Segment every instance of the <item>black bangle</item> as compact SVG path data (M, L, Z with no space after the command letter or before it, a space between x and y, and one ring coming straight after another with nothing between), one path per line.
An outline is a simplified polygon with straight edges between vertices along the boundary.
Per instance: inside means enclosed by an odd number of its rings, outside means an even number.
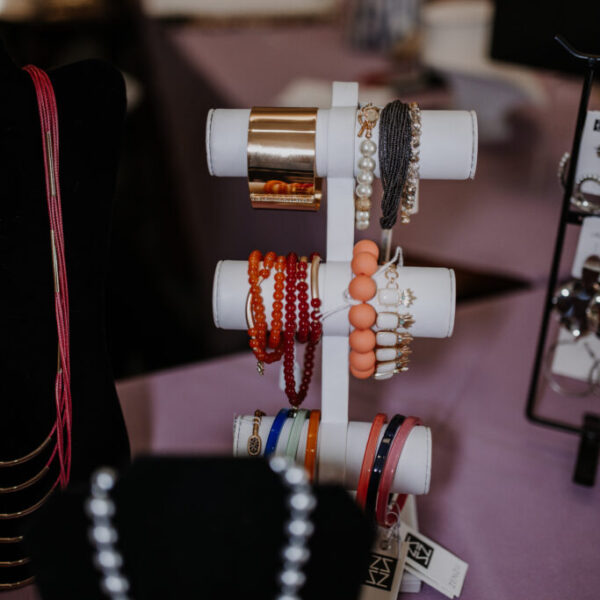
M387 426L382 439L378 447L369 481L365 506L366 514L374 517L378 491L380 482L390 448L395 435L406 418L402 415L396 414L390 421Z

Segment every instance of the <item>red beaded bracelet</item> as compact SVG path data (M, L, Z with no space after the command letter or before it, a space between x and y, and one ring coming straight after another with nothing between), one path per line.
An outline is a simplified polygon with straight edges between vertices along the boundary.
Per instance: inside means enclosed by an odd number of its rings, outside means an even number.
M303 257L298 261L295 253L290 253L286 259L286 317L284 337L284 369L285 391L289 401L295 407L299 406L306 397L313 373L315 352L316 347L321 338L322 328L320 311L321 301L318 295L318 266L321 258L315 252L311 256L311 304L313 309L309 314L307 272L307 259ZM299 342L307 342L304 354L304 362L302 378L298 391L296 391L296 383L294 373L294 338L296 331L296 298L298 302L299 314L298 338Z
M295 253L289 252L286 258L285 304L284 356L284 368L285 392L290 402L294 406L298 406L298 400L295 387L294 366L294 341L296 329L296 281L297 257Z
M298 323L297 340L301 343L307 343L309 336L309 320L310 316L309 311L309 299L308 290L309 286L306 281L307 277L307 271L308 261L307 257L301 257L297 267L297 272L298 312Z

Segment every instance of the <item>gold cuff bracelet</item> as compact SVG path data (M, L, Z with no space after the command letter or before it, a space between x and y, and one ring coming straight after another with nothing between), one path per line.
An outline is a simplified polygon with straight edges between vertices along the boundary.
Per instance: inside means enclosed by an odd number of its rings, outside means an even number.
M249 189L252 208L262 208L315 211L319 209L321 198L321 180L316 177L316 140L317 108L269 108L255 107L250 111L247 152Z

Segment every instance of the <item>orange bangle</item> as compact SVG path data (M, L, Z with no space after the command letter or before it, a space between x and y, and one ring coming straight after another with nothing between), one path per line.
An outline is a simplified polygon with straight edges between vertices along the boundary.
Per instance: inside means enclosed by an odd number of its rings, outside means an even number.
M314 479L318 445L318 433L320 424L321 414L321 410L312 410L309 419L305 456L305 469L307 470L311 483Z
M366 501L368 486L378 444L380 432L388 417L383 413L378 413L375 417L372 424L366 446L360 473L356 496L356 500L360 507L364 509Z

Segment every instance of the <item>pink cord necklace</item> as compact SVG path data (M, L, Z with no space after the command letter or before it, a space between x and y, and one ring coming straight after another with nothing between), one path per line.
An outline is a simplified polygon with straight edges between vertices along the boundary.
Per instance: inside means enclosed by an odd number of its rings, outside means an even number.
M46 466L49 467L55 456L58 456L60 473L53 487L59 484L64 489L69 482L71 465L71 450L72 405L71 394L69 320L69 305L60 186L59 177L59 140L57 107L53 88L47 73L31 64L23 68L32 78L36 93L40 119L45 172L46 197L50 223L50 236L54 282L54 296L58 343L58 361L54 392L56 408L56 420L48 437L56 436L55 446Z

